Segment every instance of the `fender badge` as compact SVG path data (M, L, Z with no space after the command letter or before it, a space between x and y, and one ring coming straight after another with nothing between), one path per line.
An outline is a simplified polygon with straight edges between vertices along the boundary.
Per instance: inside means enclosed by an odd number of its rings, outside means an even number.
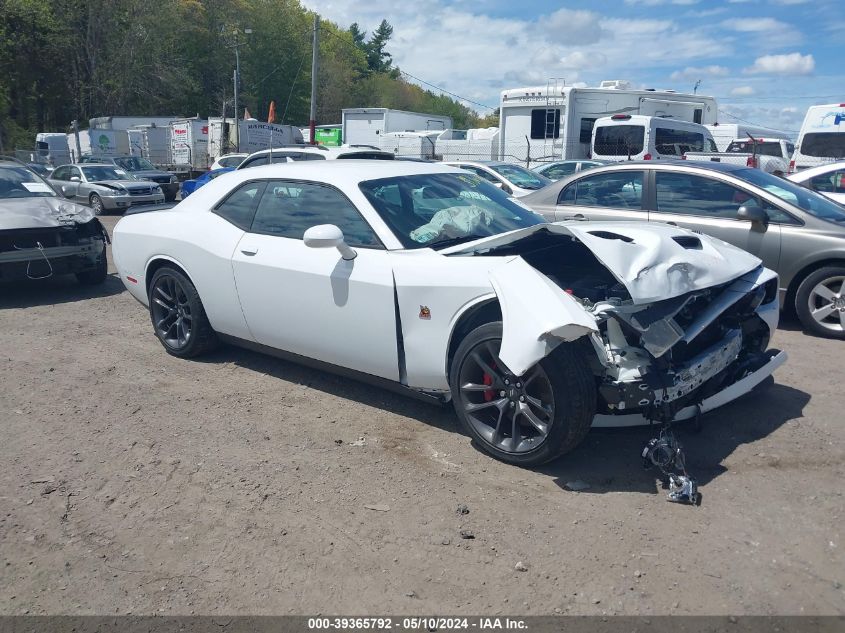
M431 313L429 307L421 305L420 307L419 318L423 320L431 320Z

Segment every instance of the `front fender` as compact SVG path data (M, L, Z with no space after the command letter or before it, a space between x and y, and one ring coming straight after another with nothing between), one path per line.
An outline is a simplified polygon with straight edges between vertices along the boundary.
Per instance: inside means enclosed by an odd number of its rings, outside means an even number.
M596 320L570 295L520 257L515 258L490 271L490 280L501 306L503 322L503 337L499 357L509 370L518 376L523 374L535 364L554 350L561 342L574 340L598 331Z

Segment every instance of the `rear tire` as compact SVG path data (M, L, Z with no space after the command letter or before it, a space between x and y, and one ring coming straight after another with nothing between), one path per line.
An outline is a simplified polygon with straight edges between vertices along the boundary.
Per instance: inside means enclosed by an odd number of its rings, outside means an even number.
M596 388L594 378L580 352L573 345L561 344L522 376L514 376L498 358L502 335L502 322L493 322L478 327L466 336L456 351L450 371L450 387L456 412L464 427L482 450L507 463L522 466L534 466L548 462L576 448L589 432L596 409Z
M795 307L799 320L806 331L826 338L845 339L845 266L826 266L811 273L804 278L798 287L795 297Z
M149 292L150 315L155 334L168 353L179 358L190 358L198 356L216 347L218 343L217 337L208 320L197 290L192 283L181 271L165 265L156 271L150 283Z

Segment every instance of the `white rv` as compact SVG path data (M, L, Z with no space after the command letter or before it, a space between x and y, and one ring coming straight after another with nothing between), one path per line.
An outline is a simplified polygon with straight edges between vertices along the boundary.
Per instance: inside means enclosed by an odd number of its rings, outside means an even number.
M593 130L591 154L593 158L613 161L630 160L655 160L663 158L680 158L687 152L715 151L715 144L709 131L705 126L695 123L662 117L622 114L617 114L609 117L603 117L597 120Z
M385 133L394 132L425 131L437 130L441 131L452 128L452 118L447 116L411 112L382 108L353 108L342 110L342 138L344 144L380 146L380 136Z
M624 114L669 117L701 124L715 123L717 115L717 103L713 97L680 93L671 90L633 89L628 81L602 81L599 87L571 87L551 82L545 86L511 89L501 92L500 115L499 160L529 164L541 161L588 158L594 125L597 119L616 114Z
M839 161L845 158L845 103L811 106L808 110L801 128L793 157L790 166L790 173L832 162Z
M764 137L768 139L780 139L792 141L793 137L789 133L771 128L760 126L738 123L723 124L717 122L706 126L710 131L716 144L718 152L726 152L730 144L735 140L752 138Z

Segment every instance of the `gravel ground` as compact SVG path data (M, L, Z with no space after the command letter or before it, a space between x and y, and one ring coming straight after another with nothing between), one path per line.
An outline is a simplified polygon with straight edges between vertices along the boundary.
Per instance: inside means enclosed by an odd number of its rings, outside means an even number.
M579 450L548 467L526 471L499 463L479 452L459 429L453 412L338 377L229 347L195 362L168 357L153 335L147 314L113 276L99 289L83 289L70 278L0 286L0 415L5 439L0 446L0 614L246 614L400 614L845 614L843 520L843 342L806 337L794 323L785 323L773 342L792 356L769 385L704 418L703 432L681 431L690 469L702 485L703 505L698 508L667 504L652 472L641 470L640 449L651 434L647 429L593 431ZM590 486L578 493L566 489L576 479Z

